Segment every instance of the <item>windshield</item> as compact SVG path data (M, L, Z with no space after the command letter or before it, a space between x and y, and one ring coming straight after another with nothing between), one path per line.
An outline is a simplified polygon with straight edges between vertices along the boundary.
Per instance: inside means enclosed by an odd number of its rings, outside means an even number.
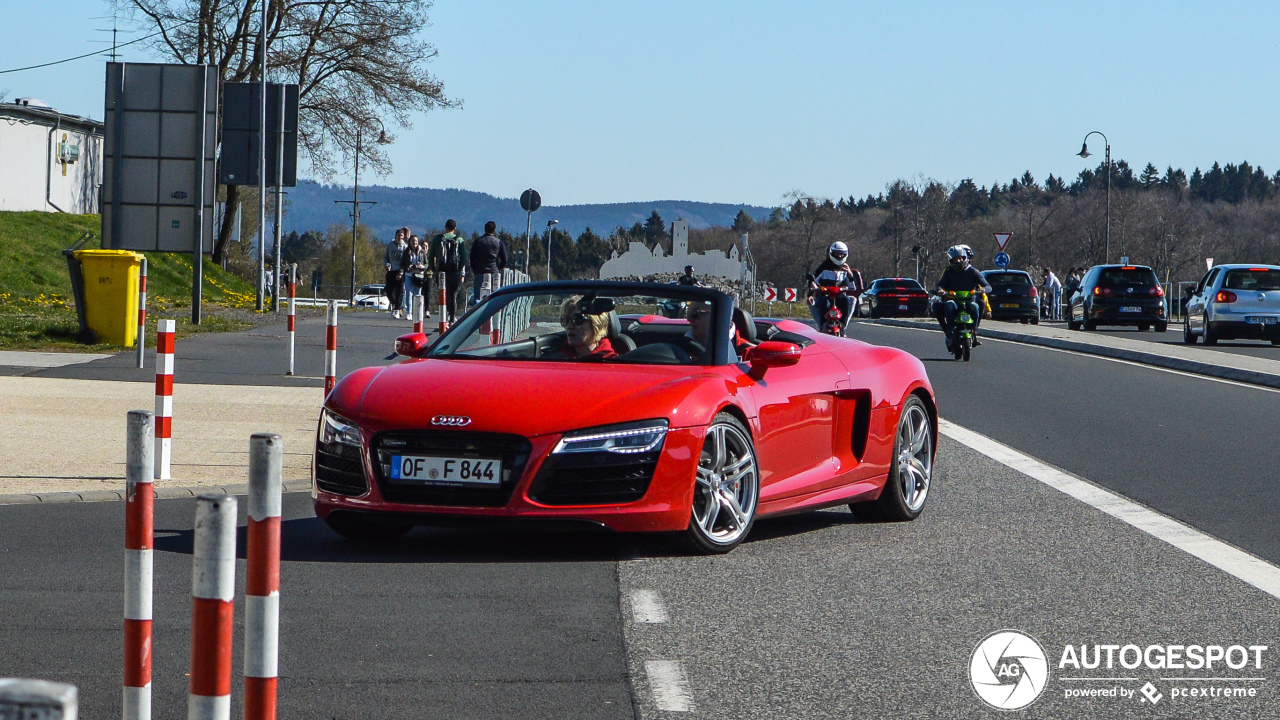
M1144 267L1118 267L1102 269L1097 285L1101 287L1123 287L1127 286L1145 288L1155 287L1158 283L1154 271Z
M1027 275L1020 273L986 273L985 276L988 282L993 288L1002 287L1029 287L1032 285L1031 278Z
M453 328L431 347L427 356L471 359L683 365L706 365L713 364L713 328L726 326L716 316L716 305L702 295L674 286L654 286L652 294L629 294L636 291L611 292L598 286L569 291L534 293L532 285L528 293L495 294L462 317Z
M359 290L357 294L362 295L378 295L382 294L384 286L378 285L369 285L367 286L362 286Z
M1269 291L1280 290L1280 270L1265 268L1253 268L1247 269L1231 270L1227 272L1223 287L1232 290L1261 291Z

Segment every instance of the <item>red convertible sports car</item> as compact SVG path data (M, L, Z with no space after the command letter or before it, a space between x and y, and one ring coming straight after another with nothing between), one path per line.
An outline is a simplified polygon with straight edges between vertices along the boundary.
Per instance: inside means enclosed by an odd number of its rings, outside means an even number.
M936 445L937 411L923 364L905 352L826 335L793 320L752 319L726 294L706 288L600 281L519 284L493 292L432 343L419 333L396 340L402 363L353 371L328 396L320 421L314 458L313 494L316 514L343 536L363 540L398 538L416 525L470 518L580 520L624 532L677 532L695 552L726 553L746 538L756 518L847 504L860 516L910 521L922 511L929 491Z

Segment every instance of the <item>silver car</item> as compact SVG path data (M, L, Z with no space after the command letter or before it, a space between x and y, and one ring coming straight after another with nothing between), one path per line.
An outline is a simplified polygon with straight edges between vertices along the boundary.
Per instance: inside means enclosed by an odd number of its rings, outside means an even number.
M1201 280L1188 299L1185 315L1183 338L1185 343L1194 344L1202 336L1206 345L1215 345L1219 340L1242 338L1270 340L1273 345L1280 345L1280 266L1266 265L1226 264L1213 267Z

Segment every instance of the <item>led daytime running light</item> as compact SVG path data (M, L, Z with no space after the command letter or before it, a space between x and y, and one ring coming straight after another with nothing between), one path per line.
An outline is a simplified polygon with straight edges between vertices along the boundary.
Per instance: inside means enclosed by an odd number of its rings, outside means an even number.
M324 420L322 428L321 443L326 445L335 444L344 445L359 448L361 444L359 429L355 424L326 410L324 414Z
M657 448L663 441L668 428L665 423L649 426L577 435L569 435L562 437L553 450L552 454L592 452L607 452L619 454L636 454L649 452ZM617 447L612 441L652 435L652 439L642 446L630 447Z

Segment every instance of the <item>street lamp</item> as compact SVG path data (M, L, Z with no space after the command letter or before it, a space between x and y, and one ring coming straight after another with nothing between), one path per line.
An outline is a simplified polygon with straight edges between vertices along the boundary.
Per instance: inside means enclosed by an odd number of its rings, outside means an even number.
M552 230L554 225L558 224L559 220L550 220L547 224L547 274L546 279L550 280L551 251L552 241Z
M1087 140L1090 135L1097 134L1103 137L1105 146L1105 162L1107 169L1107 203L1106 226L1106 262L1110 263L1109 249L1110 251L1110 238L1109 234L1110 220L1111 197L1110 188L1111 166L1111 154L1109 141L1105 135L1099 131L1092 131L1085 136L1082 149L1078 155L1083 158L1087 158L1092 154L1088 152L1087 144Z

